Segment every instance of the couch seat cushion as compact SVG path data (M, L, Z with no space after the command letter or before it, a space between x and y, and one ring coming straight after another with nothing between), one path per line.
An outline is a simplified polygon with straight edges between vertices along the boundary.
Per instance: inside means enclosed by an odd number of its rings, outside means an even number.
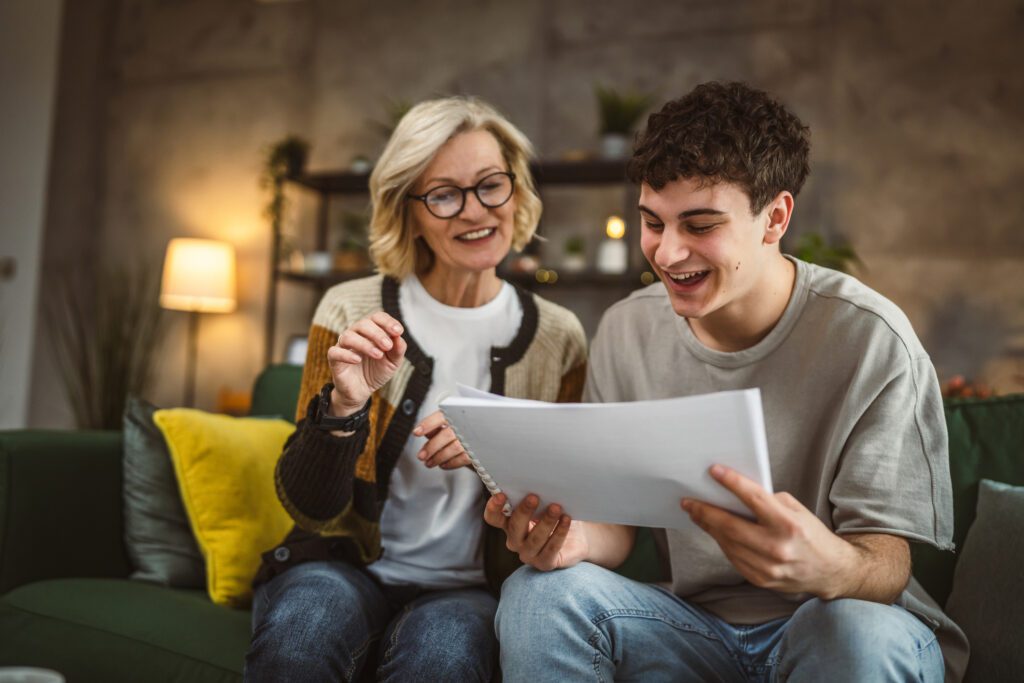
M250 612L215 606L202 590L172 589L136 581L113 579L61 579L32 583L14 589L0 599L0 665L31 665L48 667L62 672L69 681L155 681L240 682L241 672L250 637Z

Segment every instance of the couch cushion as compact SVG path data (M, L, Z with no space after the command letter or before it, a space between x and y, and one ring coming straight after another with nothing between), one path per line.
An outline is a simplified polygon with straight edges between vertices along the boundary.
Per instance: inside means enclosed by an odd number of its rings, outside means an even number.
M241 682L241 672L250 637L250 613L212 605L203 591L167 588L126 579L60 579L26 584L0 598L0 665L27 665L47 667L62 672L70 683L77 681L150 681Z
M947 603L947 613L964 631L970 643L971 653L965 682L1024 681L1024 652L1021 648L1021 627L1024 623L1024 593L1021 589L1024 563L1024 488L982 480L976 518L966 538L956 567L953 588Z
M979 481L984 478L1016 485L1024 485L1024 394L987 399L959 399L948 402L945 409L949 439L950 470L954 497L954 543L960 548L974 519L978 498ZM920 544L912 544L914 575L939 605L944 605L951 590L957 555Z
M286 439L296 429L290 422L276 419L236 418L190 409L157 410L153 418L166 439L190 524L206 561L207 588L211 599L219 605L247 606L252 596L252 582L261 561L260 554L278 543L294 525L275 491L274 470Z
M303 369L302 365L276 364L265 368L257 378L254 387L250 414L256 416L276 416L294 422Z
M181 498L173 467L163 435L153 422L154 406L141 399L129 397L123 417L124 435L124 463L125 539L128 552L135 567L132 578L176 587L203 588L206 582L204 561L191 530Z

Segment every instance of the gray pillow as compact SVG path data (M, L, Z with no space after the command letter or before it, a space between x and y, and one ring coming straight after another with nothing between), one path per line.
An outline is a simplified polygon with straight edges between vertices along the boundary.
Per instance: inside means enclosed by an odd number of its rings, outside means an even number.
M964 631L968 638L971 650L965 682L1024 681L1024 487L1017 487L988 480L981 480L976 518L969 530L956 565L952 591L946 605L946 612Z
M183 505L165 440L153 421L153 414L157 408L140 399L129 397L123 418L124 440L124 454L123 458L125 534L128 553L135 569L130 578L176 587L205 588L205 564L190 527Z

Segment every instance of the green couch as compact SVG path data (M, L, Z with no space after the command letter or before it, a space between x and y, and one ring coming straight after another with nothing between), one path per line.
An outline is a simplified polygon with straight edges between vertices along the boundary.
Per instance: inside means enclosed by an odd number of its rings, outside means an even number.
M127 579L131 570L123 540L121 446L120 432L23 431L0 432L0 665L39 665L63 672L71 683L82 681L240 681L244 654L249 641L249 613L213 605L202 591L171 589ZM962 400L947 405L956 511L956 541L961 543L973 519L979 479L986 478L1024 486L1024 395L984 400ZM293 416L300 369L275 365L261 374L254 392L253 414ZM915 575L941 605L951 589L955 555L914 548ZM651 536L644 534L622 573L645 581L657 578ZM1008 627L1024 630L1023 623Z

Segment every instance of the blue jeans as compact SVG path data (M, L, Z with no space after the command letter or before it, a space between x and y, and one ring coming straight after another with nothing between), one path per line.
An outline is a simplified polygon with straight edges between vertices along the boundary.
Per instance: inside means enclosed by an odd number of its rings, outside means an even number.
M362 672L367 661L377 661L377 680L490 681L496 667L497 645L492 629L497 600L481 588L424 591L413 587L388 587L380 585L368 573L343 562L308 562L291 568L257 589L253 604L253 635L245 666L245 681L351 681L373 672Z
M556 681L858 681L944 681L944 662L935 635L924 623L900 607L850 599L807 601L790 617L750 626L732 625L654 585L636 582L585 562L570 569L543 573L523 566L504 583L496 620L504 679L510 683Z

